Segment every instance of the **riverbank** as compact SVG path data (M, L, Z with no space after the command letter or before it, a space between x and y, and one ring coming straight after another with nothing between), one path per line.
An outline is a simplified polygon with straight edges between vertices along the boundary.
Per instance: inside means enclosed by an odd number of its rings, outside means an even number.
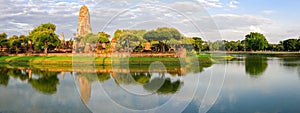
M197 63L210 63L214 62L213 58L212 58L208 55L202 55L198 57L191 58L191 57L184 58L168 57L116 57L118 58L110 57L104 57L84 56L21 56L15 55L17 56L0 56L0 64L24 65L63 65L67 66L74 65L72 66L81 65L132 65L148 65L152 63L157 61L162 63L165 65L181 65Z
M291 56L295 57L296 56L300 56L300 51L298 52L282 52L266 51L210 51L206 52L203 53L209 54L207 53L215 54L221 53L228 54L238 54L253 55L258 55L273 56Z

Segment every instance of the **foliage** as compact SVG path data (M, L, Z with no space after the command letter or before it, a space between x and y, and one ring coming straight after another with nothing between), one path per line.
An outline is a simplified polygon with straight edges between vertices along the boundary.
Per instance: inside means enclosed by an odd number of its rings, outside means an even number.
M180 33L177 29L173 28L161 27L162 28L158 28L155 30L147 31L149 32L145 33L143 37L148 40L154 40L161 41L165 40L163 41L170 40L172 38L177 39L175 40L179 40L181 38L181 34Z
M118 29L114 32L114 36L113 39L118 40L122 33L122 30Z
M98 37L98 42L103 43L108 43L109 41L110 35L104 32L99 32L98 35L99 39Z
M47 24L42 24L34 29L35 30L32 30L29 36L29 38L33 41L35 49L44 49L44 53L47 53L48 49L54 49L55 47L60 45L61 43L60 39L59 39L57 34L55 34L55 32L56 26L54 24L50 23L45 23Z
M87 34L83 37L81 41L85 43L95 43L99 40L99 36L97 34L89 33Z
M198 52L199 54L204 48L203 43L205 42L201 39L203 38L197 37L193 37L194 41L193 46L194 46L194 50Z
M208 42L209 48L209 50L217 51L221 50L225 50L225 41L219 40L218 40L214 42Z
M140 45L142 43L147 41L143 38L143 36L146 32L146 30L123 30L121 34L120 32L120 35L117 41L120 47L121 45L124 48L129 46L129 48L133 48Z
M6 39L7 38L7 34L4 32L0 34L0 39Z
M0 45L1 47L8 46L7 34L4 32L0 34Z
M265 50L268 46L268 42L263 34L256 32L250 32L250 34L248 34L244 37L246 37L245 40L245 45L247 50L252 50L250 51L255 50L253 51L261 50Z
M286 39L288 40L284 40L282 43L284 47L284 50L287 51L299 51L299 39Z
M96 42L104 43L108 43L109 41L109 39L110 35L104 32L98 32L98 34L89 33L84 36L83 37L81 40L82 42L87 43L98 43Z

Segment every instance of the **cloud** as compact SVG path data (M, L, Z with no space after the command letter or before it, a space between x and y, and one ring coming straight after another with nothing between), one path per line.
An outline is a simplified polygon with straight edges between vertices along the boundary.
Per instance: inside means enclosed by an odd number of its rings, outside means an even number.
M266 36L272 37L272 41L280 40L280 38L299 36L299 27L275 24L270 18L247 14L233 14L223 13L210 15L207 11L213 8L216 9L237 9L239 4L238 0L227 0L229 1L213 0L181 1L167 2L157 0L153 1L146 0L142 1L130 1L108 0L25 0L7 0L9 1L0 0L1 13L0 20L0 32L5 32L10 36L14 34L18 35L23 34L27 34L27 32L40 24L50 22L56 24L58 35L63 31L67 39L72 38L77 28L78 15L80 7L84 4L87 5L90 10L91 24L93 32L96 33L103 30L111 35L118 28L126 28L134 26L134 28L152 29L163 26L174 27L180 30L184 35L193 36L197 36L218 37L212 34L219 32L227 39L242 39L244 35L252 31L260 31L266 33ZM266 14L270 14L274 13L274 10L265 10L260 13Z
M237 5L239 2L235 0L233 0L229 2L228 7L231 8L237 8Z
M214 8L219 8L223 7L222 3L218 0L196 0L205 7Z
M224 39L227 40L243 40L246 33L247 34L250 32L257 32L266 33L270 32L270 31L266 29L265 30L266 26L270 26L274 23L271 19L263 17L251 15L246 15L228 14L214 14L216 15L212 15L212 17L216 23L219 29L218 30L221 34Z
M261 27L251 25L249 28L251 32L256 32L263 33L261 29L259 28Z
M271 14L275 12L272 10L265 10L261 12L264 14Z
M235 29L244 27L255 26L267 24L271 24L272 22L272 20L268 18L261 17L250 15L245 15L227 14L214 14L216 15L212 15L212 17L215 21L220 29Z

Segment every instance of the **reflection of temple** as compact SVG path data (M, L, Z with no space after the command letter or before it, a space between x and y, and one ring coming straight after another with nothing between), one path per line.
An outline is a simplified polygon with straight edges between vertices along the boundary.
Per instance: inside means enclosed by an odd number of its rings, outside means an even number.
M32 70L30 69L28 69L28 74L29 78L32 78Z
M82 76L78 76L78 80L80 89L80 92L81 98L85 105L86 104L87 104L90 98L91 94L91 84L90 82L86 77Z

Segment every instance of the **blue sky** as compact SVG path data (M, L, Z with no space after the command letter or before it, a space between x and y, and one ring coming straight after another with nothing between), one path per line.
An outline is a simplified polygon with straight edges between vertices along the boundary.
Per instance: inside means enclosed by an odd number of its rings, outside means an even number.
M282 0L193 0L131 0L127 1L113 0L0 0L1 13L0 20L0 32L5 32L10 36L14 34L18 35L23 34L27 34L27 32L40 24L44 23L51 22L57 25L57 34L64 32L66 38L72 38L77 29L78 13L80 8L83 4L87 5L90 10L92 29L94 33L104 31L112 34L117 28L126 29L154 29L157 27L174 27L180 30L186 36L197 36L202 37L206 40L218 40L222 39L229 40L242 40L246 34L253 31L263 33L270 43L277 43L281 40L292 38L298 38L300 35L300 23L299 18L300 4L300 0L290 0L286 1Z

